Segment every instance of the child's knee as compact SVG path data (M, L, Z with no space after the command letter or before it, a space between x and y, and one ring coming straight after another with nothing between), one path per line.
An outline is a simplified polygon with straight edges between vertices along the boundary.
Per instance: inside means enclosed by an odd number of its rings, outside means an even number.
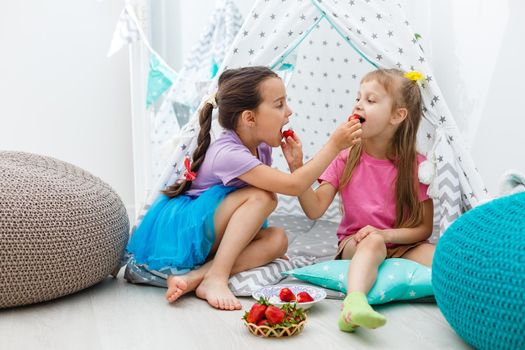
M270 232L268 232L268 236L269 246L275 252L275 256L278 257L282 256L286 253L288 246L288 238L283 228L272 227Z
M249 198L272 210L273 211L276 207L278 202L277 197L275 193L264 190L263 189L253 188L253 189L250 194Z
M425 265L430 266L432 265L432 263L435 251L435 245L430 243L423 243L423 244L425 248L424 255L426 255L425 264Z
M385 243L383 238L380 234L376 233L369 233L363 240L359 242L358 247L361 246L361 248L374 249L372 250L378 251L382 250L386 251Z

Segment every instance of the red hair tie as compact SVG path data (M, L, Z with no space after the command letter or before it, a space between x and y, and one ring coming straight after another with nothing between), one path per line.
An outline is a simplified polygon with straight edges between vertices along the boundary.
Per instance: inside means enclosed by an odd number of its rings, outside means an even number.
M186 157L184 161L184 163L186 170L184 173L184 176L187 181L193 181L196 179L197 173L190 170L190 161L189 157Z

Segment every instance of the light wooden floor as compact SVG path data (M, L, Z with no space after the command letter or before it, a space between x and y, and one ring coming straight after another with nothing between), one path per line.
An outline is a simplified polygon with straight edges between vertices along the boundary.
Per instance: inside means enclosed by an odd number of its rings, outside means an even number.
M309 318L303 333L292 338L270 339L258 338L248 333L241 320L242 311L215 311L205 302L192 295L185 296L173 305L168 305L163 298L164 289L131 285L121 278L122 272L117 280L110 278L95 286L79 293L46 303L0 311L0 350L79 349L129 350L138 349L276 349L317 349L321 350L344 349L470 349L450 327L435 304L419 304L399 303L375 308L389 318L385 327L373 331L359 330L353 334L344 333L338 330L337 323L340 301L334 300L325 300L309 310ZM241 298L244 308L249 308L254 301L250 298Z

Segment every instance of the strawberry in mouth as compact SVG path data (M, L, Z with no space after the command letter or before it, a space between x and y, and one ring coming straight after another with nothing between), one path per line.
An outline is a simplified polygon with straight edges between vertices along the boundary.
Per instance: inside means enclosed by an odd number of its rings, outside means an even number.
M293 130L291 129L287 129L289 130L284 130L282 133L282 135L285 139L290 136L290 137L294 138L294 134L295 135Z
M365 118L357 114L354 114L348 117L348 121L355 119L359 119L360 124L361 123L363 123L367 120Z

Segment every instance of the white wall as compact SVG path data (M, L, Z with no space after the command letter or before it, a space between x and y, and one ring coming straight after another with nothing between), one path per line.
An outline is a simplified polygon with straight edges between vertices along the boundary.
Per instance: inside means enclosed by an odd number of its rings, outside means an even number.
M152 3L152 18L154 22L151 27L152 31L152 44L157 51L162 54L168 64L176 70L180 69L184 62L184 58L190 51L195 43L199 40L200 36L205 29L213 12L220 0L199 0L195 1L179 0L157 0ZM242 15L246 17L255 2L254 0L234 0L233 2L237 7Z
M513 168L525 175L525 114L523 88L525 80L525 71L523 67L523 58L525 54L525 23L523 15L525 11L525 2L515 0L493 2L503 9L497 10L493 8L483 13L483 17L477 24L478 32L473 34L476 38L476 46L470 50L477 56L462 58L463 67L470 65L476 67L476 71L470 69L464 79L466 83L465 90L470 89L478 93L472 96L475 105L479 106L479 122L476 135L472 141L472 152L479 170L487 185L489 190L496 191L499 178L504 171ZM496 38L493 33L502 33ZM474 64L466 60L471 57ZM456 47L460 46L462 42L457 42ZM469 38L463 38L465 44ZM478 1L480 6L484 1ZM489 57L485 61L482 57ZM480 86L479 90L474 88ZM492 35L486 32L491 31Z
M127 48L108 59L106 55L116 23L123 6L124 1L66 0L20 0L5 2L0 13L0 150L16 150L48 155L72 163L85 169L102 179L114 188L128 207L133 205L133 170L131 146L129 68Z
M425 52L429 53L436 79L465 139L480 173L491 195L498 195L498 182L502 174L509 169L515 169L525 174L525 139L522 135L525 130L525 111L522 106L525 72L522 66L525 53L525 22L522 17L525 12L525 2L517 0L489 1L481 0L464 0L416 1L405 0L405 7L414 30L422 34Z

